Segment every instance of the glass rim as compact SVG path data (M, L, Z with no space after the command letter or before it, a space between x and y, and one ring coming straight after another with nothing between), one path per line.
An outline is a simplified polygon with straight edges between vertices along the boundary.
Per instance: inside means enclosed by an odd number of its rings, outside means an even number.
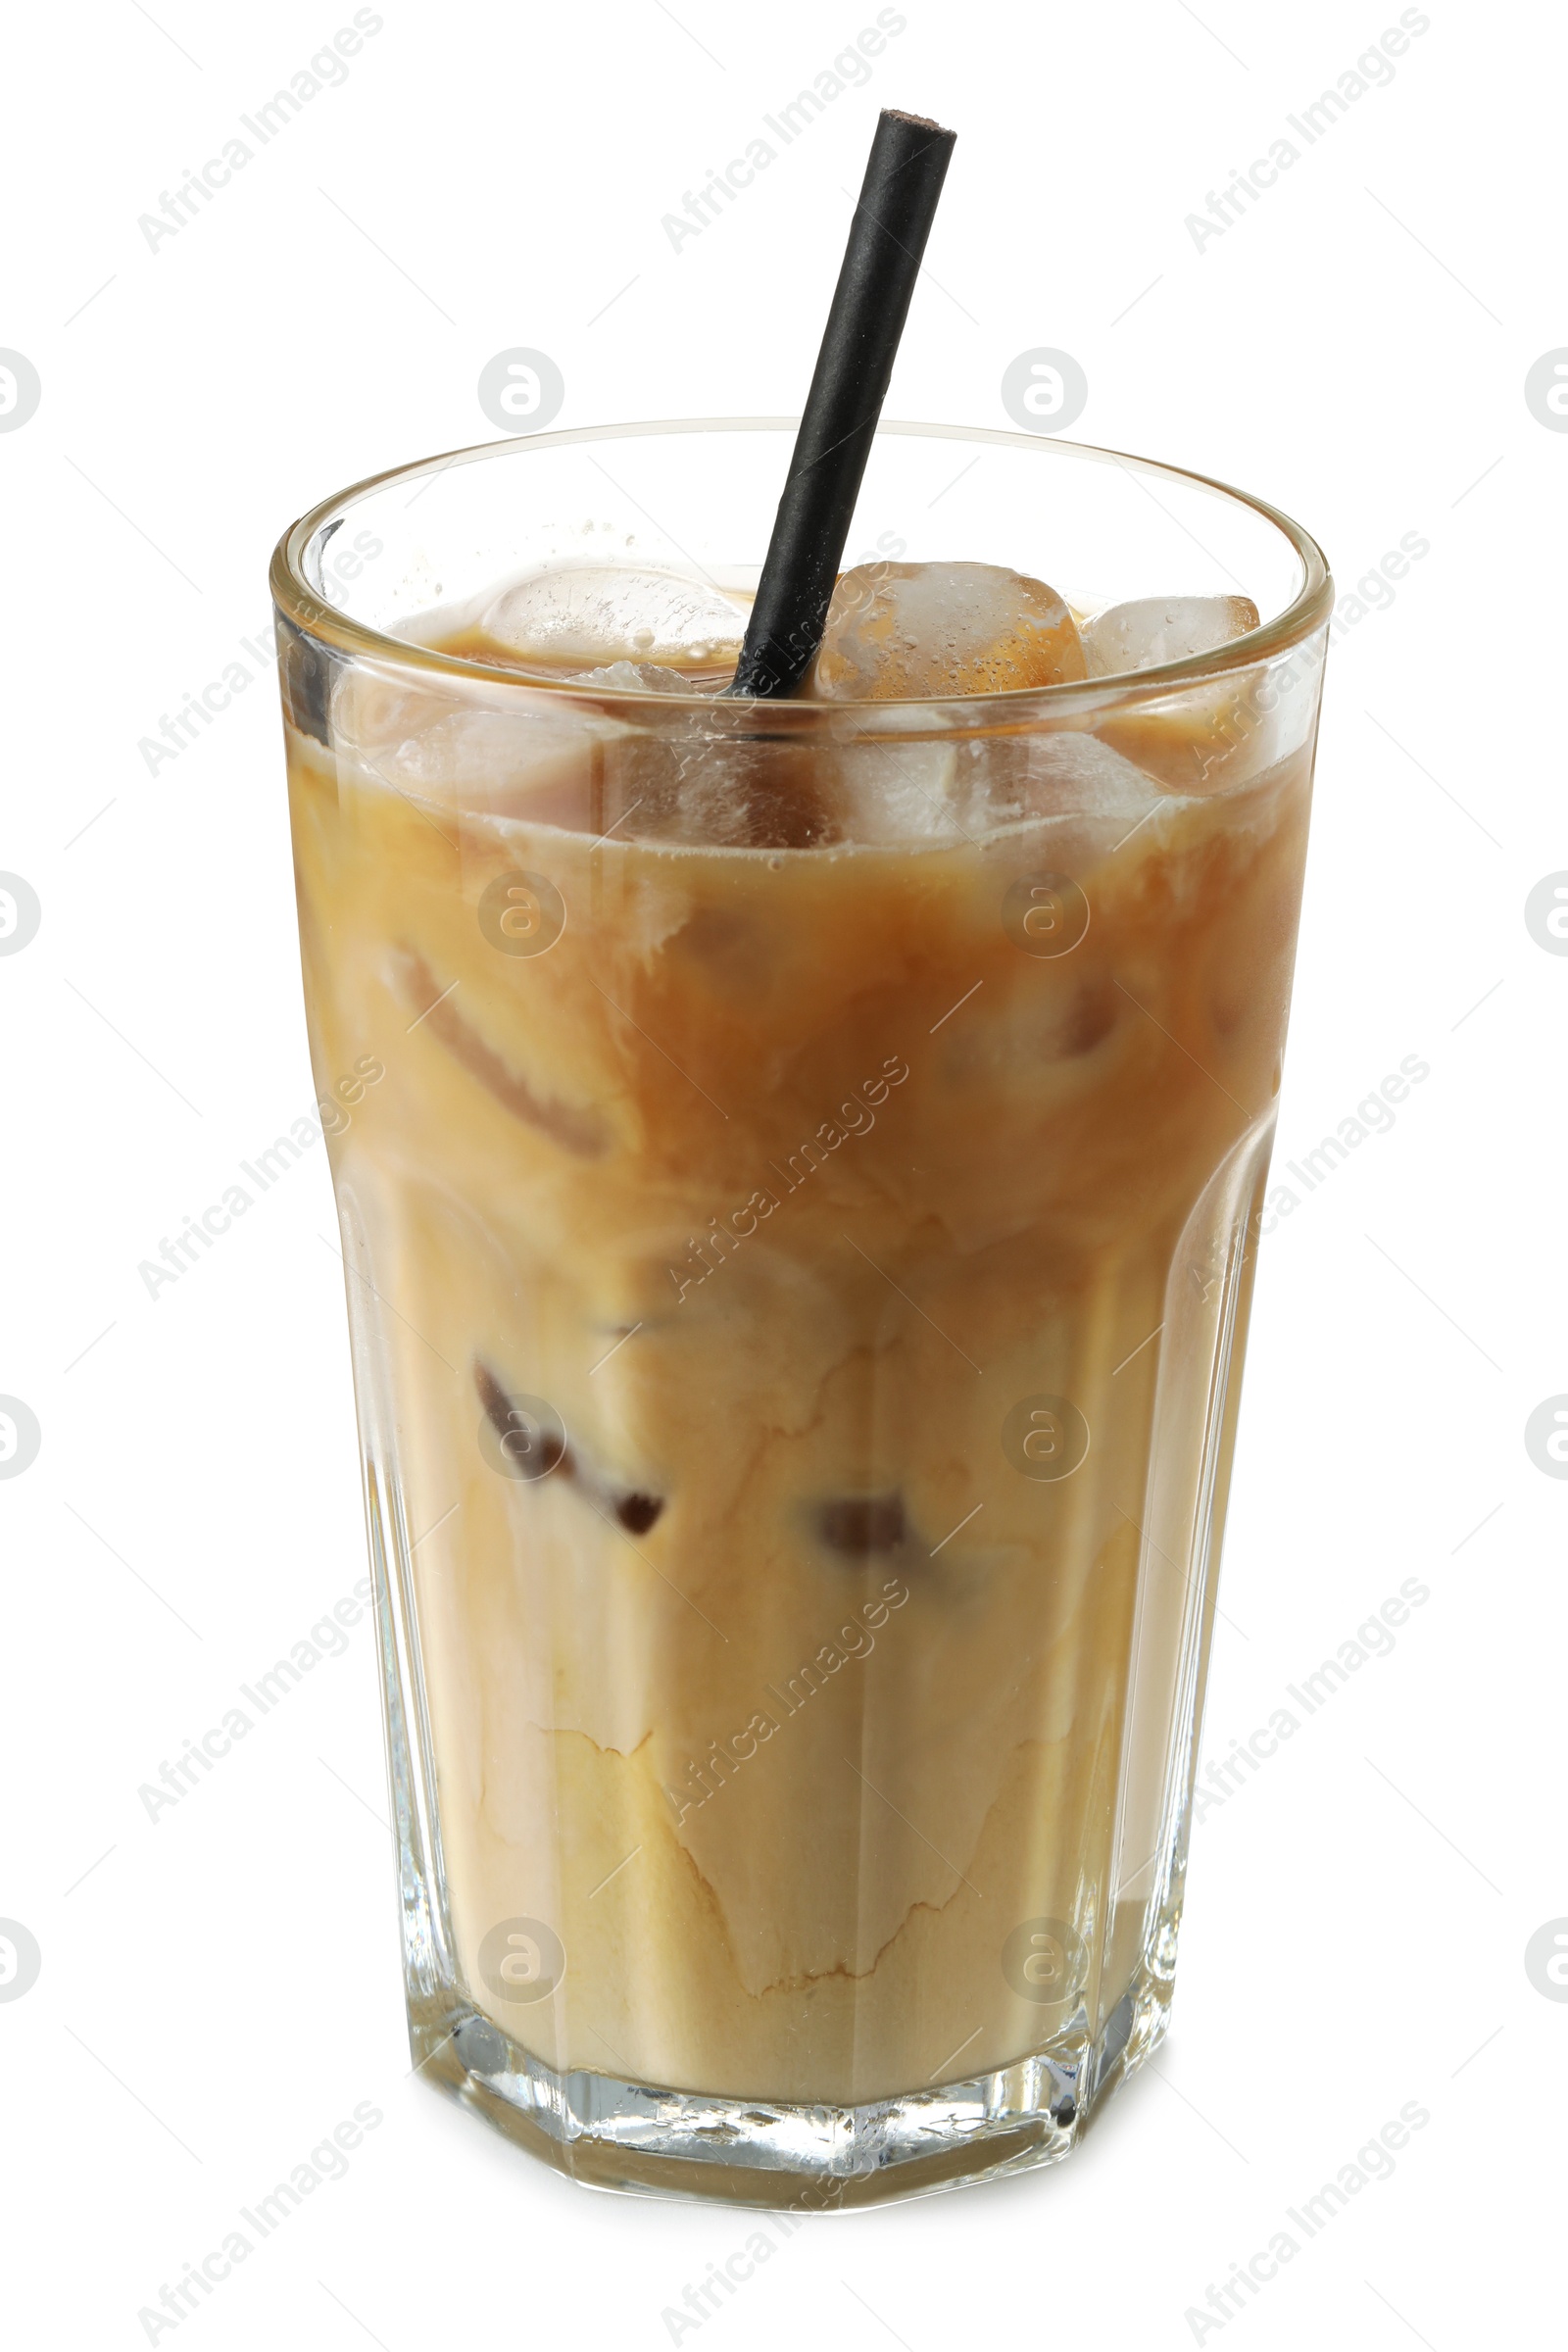
M1328 563L1314 538L1271 502L1215 477L1152 459L1060 438L969 425L881 419L878 435L940 439L1086 460L1190 486L1252 510L1284 536L1301 565L1302 582L1289 606L1273 618L1212 650L1138 670L1080 680L975 695L821 703L791 701L721 704L730 723L749 707L793 729L806 713L841 724L854 711L889 720L899 710L926 714L938 725L988 712L991 724L1037 710L1066 712L1107 699L1149 701L1230 671L1254 666L1308 640L1333 612L1334 588ZM714 697L608 688L455 656L370 627L326 602L304 573L305 555L323 524L386 484L437 476L450 468L518 452L662 435L796 431L798 415L636 420L526 434L472 445L383 469L322 499L284 531L271 556L268 581L275 608L292 626L346 657L598 707L624 706L628 712L715 708Z

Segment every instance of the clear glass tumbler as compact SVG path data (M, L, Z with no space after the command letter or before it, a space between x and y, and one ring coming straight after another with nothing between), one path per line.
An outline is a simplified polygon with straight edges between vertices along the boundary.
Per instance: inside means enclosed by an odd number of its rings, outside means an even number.
M789 457L793 419L547 433L409 466L327 500L288 532L273 559L307 1009L340 1212L384 1684L412 2040L424 2068L550 2164L591 2184L777 2205L858 2205L1064 2155L1100 2098L1158 2044L1171 1996L1197 1743L1253 1259L1285 1034L1331 582L1313 541L1266 504L1172 469L1039 437L889 424L877 435L848 561L974 559L1036 574L1086 611L1135 597L1245 594L1262 620L1222 648L1132 674L960 700L754 705L506 667L433 643L427 616L545 563L650 566L731 591L754 587Z

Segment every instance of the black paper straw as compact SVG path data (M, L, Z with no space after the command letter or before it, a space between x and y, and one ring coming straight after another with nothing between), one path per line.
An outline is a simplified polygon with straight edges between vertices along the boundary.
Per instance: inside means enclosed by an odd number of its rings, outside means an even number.
M879 122L750 620L730 695L760 698L787 696L797 687L817 651L860 485L956 136L926 119L884 109Z

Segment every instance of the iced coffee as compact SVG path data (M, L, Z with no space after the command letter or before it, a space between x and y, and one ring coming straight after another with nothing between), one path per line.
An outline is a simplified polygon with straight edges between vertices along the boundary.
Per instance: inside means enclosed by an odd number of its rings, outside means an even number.
M333 1142L382 1621L413 2013L419 2055L530 2144L585 2178L789 2202L804 2180L855 2199L1061 2153L1100 2089L1152 2047L1166 2018L1186 1851L1186 1811L1252 1265L1249 1230L1272 1137L1306 832L1317 662L1308 619L1271 637L1242 594L1090 595L1024 530L1015 562L874 559L846 569L803 693L766 708L725 697L748 609L745 568L648 562L597 520L512 576L425 585L384 631L349 633L286 582L281 643L311 1051L322 1080L373 1051L387 1075Z

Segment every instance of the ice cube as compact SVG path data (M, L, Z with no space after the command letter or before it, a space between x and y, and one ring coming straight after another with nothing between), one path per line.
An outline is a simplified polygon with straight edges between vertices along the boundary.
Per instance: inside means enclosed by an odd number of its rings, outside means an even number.
M1176 596L1138 599L1107 608L1082 628L1082 645L1088 675L1098 677L1135 671L1207 652L1259 626L1259 612L1250 599L1235 596Z
M1254 704L1259 671L1237 671L1180 689L1165 700L1111 710L1098 727L1102 738L1168 788L1191 795L1231 788L1268 763L1275 729ZM1107 609L1084 626L1083 639L1091 676L1113 678L1214 650L1259 626L1258 610L1250 600L1238 596L1177 597L1137 600Z
M859 844L955 842L971 835L969 817L956 789L961 778L955 746L927 740L902 742L898 734L879 730L842 739L820 754L842 838Z
M598 686L612 692L676 695L716 694L717 685L683 672L654 663L621 661L569 674L565 683Z
M1047 584L1003 566L956 562L919 564L874 564L856 567L840 577L831 600L824 636L804 689L807 696L839 701L962 696L1049 685L1087 675L1076 626L1061 597Z
M637 710L634 722L608 725L599 746L594 768L603 813L595 830L613 832L617 840L675 842L712 847L792 848L839 838L832 802L833 758L799 736L753 734L750 705L711 699L694 701L688 684L682 702L650 694Z
M507 652L553 662L570 660L590 664L735 661L746 626L746 604L704 580L649 567L584 563L541 568L509 585L494 598L481 616L480 628Z
M1167 797L1140 766L1095 735L1071 728L1054 732L979 736L964 747L956 788L965 828L977 836L1044 821L1057 839L1056 860L1066 871L1081 872L1145 823Z

